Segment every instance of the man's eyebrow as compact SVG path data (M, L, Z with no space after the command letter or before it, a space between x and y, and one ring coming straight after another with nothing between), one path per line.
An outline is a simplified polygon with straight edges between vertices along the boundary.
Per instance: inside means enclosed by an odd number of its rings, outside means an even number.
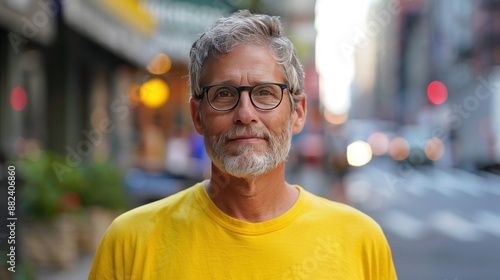
M211 84L212 85L225 85L230 86L239 87L241 86L237 86L230 80L225 80L223 81ZM262 84L275 83L281 83L283 82L270 81L264 80L266 81L259 81L255 83L253 83L249 85L240 85L243 86L253 86Z

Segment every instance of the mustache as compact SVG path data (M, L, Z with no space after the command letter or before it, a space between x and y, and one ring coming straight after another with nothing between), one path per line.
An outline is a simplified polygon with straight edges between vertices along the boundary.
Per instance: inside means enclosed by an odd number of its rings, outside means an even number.
M233 129L231 129L227 131L220 135L220 139L224 140L228 140L232 138L244 136L251 136L261 138L268 140L271 136L271 135L266 129L260 128L253 126L238 126Z

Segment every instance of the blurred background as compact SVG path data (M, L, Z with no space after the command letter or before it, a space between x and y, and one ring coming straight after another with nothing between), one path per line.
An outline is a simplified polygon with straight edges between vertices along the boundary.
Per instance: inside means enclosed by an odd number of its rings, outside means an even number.
M360 0L356 1L184 0L0 0L0 179L2 188L0 218L7 222L7 166L14 166L16 171L16 273L7 272L9 228L0 227L0 279L86 279L95 249L102 234L114 217L129 209L172 194L209 177L210 167L201 136L194 132L189 115L187 69L189 48L204 29L218 18L243 8L280 16L286 33L295 44L306 73L305 87L308 98L308 122L303 132L294 136L292 150L287 163L288 180L324 197L352 205L373 217L382 227L392 248L399 279L500 279L500 31L500 0Z

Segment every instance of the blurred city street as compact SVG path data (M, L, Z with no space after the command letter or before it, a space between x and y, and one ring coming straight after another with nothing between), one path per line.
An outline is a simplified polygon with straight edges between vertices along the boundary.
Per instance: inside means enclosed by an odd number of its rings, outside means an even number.
M36 277L36 280L83 280L87 279L93 260L93 256L89 255L81 256L78 260L73 266L69 268L64 270L44 269L39 271Z
M500 279L500 269L498 265L500 258L500 197L500 175L486 172L471 172L451 168L398 166L386 159L380 159L349 174L346 184L348 198L351 204L369 214L382 226L391 245L396 268L400 279L457 279L461 280Z

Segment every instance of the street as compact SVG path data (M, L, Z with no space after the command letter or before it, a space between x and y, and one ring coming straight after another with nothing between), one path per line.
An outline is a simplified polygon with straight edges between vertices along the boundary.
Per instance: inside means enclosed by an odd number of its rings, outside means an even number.
M349 203L373 217L382 227L392 248L393 256L399 279L410 280L434 279L438 280L463 280L500 279L500 202L500 176L484 172L468 172L456 169L426 166L420 167L403 166L385 159L381 159L350 173L346 180L346 192Z

